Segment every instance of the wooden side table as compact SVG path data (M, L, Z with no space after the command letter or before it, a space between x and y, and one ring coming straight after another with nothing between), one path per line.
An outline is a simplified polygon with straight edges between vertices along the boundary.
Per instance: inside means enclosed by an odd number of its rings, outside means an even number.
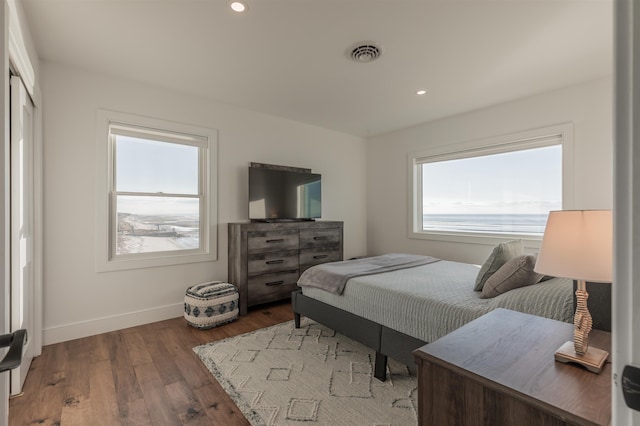
M413 352L418 369L418 405L420 425L517 425L521 426L534 425L609 425L611 421L611 365L609 360L600 374L594 374L579 366L554 361L554 352L565 342L573 338L573 325L504 309L498 309ZM590 335L590 345L610 352L611 344L610 333L594 330Z

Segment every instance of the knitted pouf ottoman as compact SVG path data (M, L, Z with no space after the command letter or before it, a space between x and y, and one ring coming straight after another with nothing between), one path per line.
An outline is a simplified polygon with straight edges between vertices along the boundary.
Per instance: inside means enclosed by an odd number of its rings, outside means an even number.
M192 286L187 289L185 297L185 304L184 317L191 326L201 329L206 329L215 327L235 320L238 316L238 292L236 287L231 284L218 281L213 281Z

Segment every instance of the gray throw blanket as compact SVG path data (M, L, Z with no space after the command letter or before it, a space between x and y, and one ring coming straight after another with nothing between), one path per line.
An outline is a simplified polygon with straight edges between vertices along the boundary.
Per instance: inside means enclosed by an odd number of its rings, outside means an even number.
M365 258L346 261L328 263L314 266L306 270L300 277L297 285L302 287L306 286L319 288L335 294L342 294L346 283L350 278L387 272L424 265L440 260L432 257L407 254L392 253L379 256Z

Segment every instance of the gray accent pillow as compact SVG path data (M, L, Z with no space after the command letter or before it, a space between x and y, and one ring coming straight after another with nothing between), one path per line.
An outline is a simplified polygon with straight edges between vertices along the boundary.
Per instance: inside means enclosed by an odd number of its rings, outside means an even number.
M488 278L492 275L503 265L508 261L513 258L524 254L524 249L522 240L516 240L502 243L495 247L489 257L485 261L481 267L477 276L474 288L475 291L481 291Z
M522 255L514 258L506 262L501 268L488 278L483 287L481 297L482 299L492 298L509 291L518 288L538 283L544 276L533 271L536 261L536 255Z

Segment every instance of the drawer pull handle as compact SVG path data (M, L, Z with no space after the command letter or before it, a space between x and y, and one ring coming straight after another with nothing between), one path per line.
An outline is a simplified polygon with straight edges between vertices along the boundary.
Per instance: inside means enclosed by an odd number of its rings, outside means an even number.
M323 259L328 257L328 255L315 255L314 254L313 259Z
M264 285L269 286L278 286L284 284L284 282L283 280L279 280L281 281L268 282Z
M280 264L284 263L284 260L282 259L278 259L280 260L276 260L266 261L266 264L270 265L275 264Z
M326 240L330 237L324 236L316 236L312 238L316 241Z
M284 241L284 239L280 238L282 239L274 239L266 240L266 243L279 243Z

